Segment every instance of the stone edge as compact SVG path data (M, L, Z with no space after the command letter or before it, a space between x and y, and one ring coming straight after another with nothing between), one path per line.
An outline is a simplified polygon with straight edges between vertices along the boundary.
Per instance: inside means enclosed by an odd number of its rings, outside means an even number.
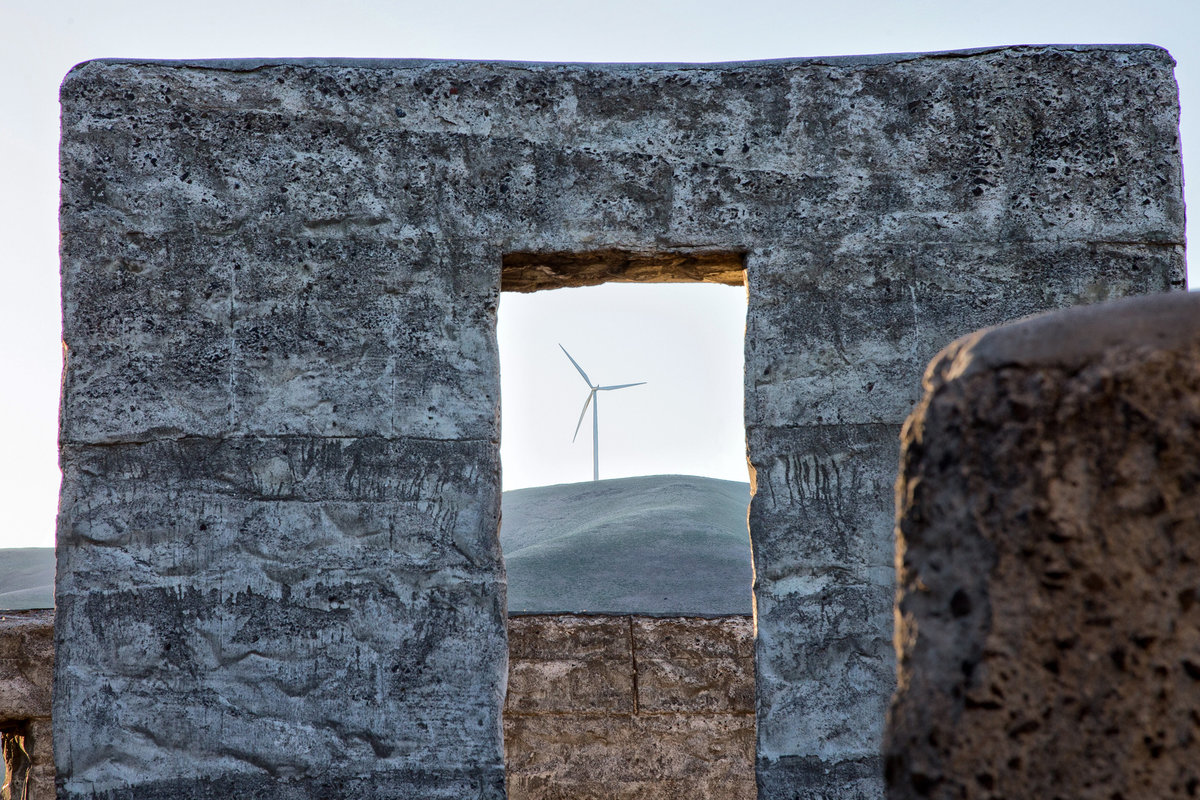
M1020 53L1044 51L1097 52L1129 52L1156 51L1167 57L1173 66L1176 62L1165 47L1148 43L1106 44L1045 44L1000 45L953 50L853 55L798 57L720 62L571 62L461 59L312 57L180 59L100 58L83 61L73 66L64 80L76 72L92 66L157 66L237 72L248 72L275 67L386 69L416 69L457 66L489 66L534 69L585 69L617 72L646 70L655 71L734 69L817 66L869 66L930 59L965 58L1003 52Z
M1173 349L1200 338L1200 292L1170 292L1160 294L1131 297L1096 305L1075 307L1047 312L975 332L954 341L929 365L924 380L926 392L937 384L971 376L1006 366L1078 368L1098 355L1117 346Z

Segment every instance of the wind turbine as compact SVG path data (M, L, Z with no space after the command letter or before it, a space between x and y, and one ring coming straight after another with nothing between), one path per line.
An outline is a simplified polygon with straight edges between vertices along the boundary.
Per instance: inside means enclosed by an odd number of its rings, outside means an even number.
M560 348L564 353L589 387L590 391L582 410L572 441L576 439L589 404L591 404L593 412L593 480L598 482L598 401L597 392L615 390L644 384L647 382L641 382L617 385L605 386L593 384L586 373L560 343Z

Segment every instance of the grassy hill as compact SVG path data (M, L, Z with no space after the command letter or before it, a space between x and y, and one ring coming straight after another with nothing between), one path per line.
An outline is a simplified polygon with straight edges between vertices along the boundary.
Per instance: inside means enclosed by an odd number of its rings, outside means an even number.
M750 614L752 573L749 537L746 520L749 484L691 476L661 475L523 489L504 493L500 536L508 572L508 608L512 614L570 612L705 616Z
M55 557L53 548L0 548L0 610L15 610L45 608L52 608L54 604Z
M697 477L661 475L523 489L504 493L501 537L509 578L508 603L511 614L559 612L703 616L750 615L752 570L746 518L749 484ZM53 608L54 556L52 548L0 549L0 609Z

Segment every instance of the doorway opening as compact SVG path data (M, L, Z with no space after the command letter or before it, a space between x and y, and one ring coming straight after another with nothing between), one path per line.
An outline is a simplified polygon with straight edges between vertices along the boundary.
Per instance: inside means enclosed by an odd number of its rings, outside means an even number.
M505 258L498 328L501 361L503 498L501 535L509 581L509 688L504 717L509 798L531 800L560 795L754 798L754 676L751 560L746 516L749 494L743 419L743 345L746 309L743 257L736 253L602 253L514 254ZM598 442L598 481L593 480L593 434ZM592 387L641 383L607 394Z

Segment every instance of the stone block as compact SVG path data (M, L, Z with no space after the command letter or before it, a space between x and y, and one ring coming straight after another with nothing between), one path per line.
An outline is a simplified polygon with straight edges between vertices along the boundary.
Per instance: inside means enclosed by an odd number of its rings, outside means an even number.
M885 747L889 798L1189 797L1200 785L1196 754L1200 726L1200 603L1200 504L1195 489L1200 477L1200 297L1182 294L1142 298L1041 316L958 339L926 371L924 397L906 425L897 491L897 645L899 686L891 711Z
M501 570L495 527L499 492L479 474L494 456L489 443L408 440L275 437L164 441L66 449L58 556L64 579L59 585L58 627L61 653L75 664L70 712L61 715L59 771L116 789L164 769L181 777L174 790L199 796L219 774L255 787L293 781L306 785L342 765L370 762L380 776L382 797L411 779L452 796L462 782L496 787L503 773L428 769L430 748L454 747L465 753L487 753L490 729L499 740L503 641L503 588L492 575ZM420 731L395 728L396 718L420 719ZM211 766L207 773L189 766L198 760ZM164 696L162 684L181 687Z
M63 439L73 443L139 441L161 437L259 435L379 436L469 440L495 438L498 371L494 337L495 287L477 291L469 302L434 264L450 256L414 245L398 248L383 238L341 238L329 235L285 239L248 233L227 237L200 237L193 231L117 236L87 227L67 234L62 257L69 290L64 294L67 352ZM494 256L462 253L458 256L498 275Z
M437 585L453 586L483 568L499 571L500 553L493 523L499 502L498 486L480 478L496 470L494 448L477 442L295 437L212 440L198 438L137 444L65 449L59 535L60 594L71 595L142 588L199 589L228 599L245 590L284 599L311 594L314 608L330 611L351 600L320 595L333 587L374 584L400 603Z
M881 531L892 516L891 493L898 450L897 431L892 425L833 425L778 428L748 427L749 456L755 472L756 489L748 512L751 531L771 532L753 539L756 584L760 593L774 582L803 579L828 572L838 572L837 580L872 581L890 585L892 579L890 537Z
M745 714L655 714L651 715L555 716L508 716L505 720L509 775L508 784L510 800L547 800L588 799L653 800L686 797L720 800L750 800L755 797L753 773L754 716Z
M817 426L849 423L900 426L920 397L919 369L953 338L1045 310L1184 287L1184 250L1181 244L1126 242L920 241L852 243L833 248L773 249L769 255L751 253L747 259L750 290L746 342L747 420L768 427Z
M27 777L28 787L28 800L55 800L55 774L52 735L52 722L48 716L31 720L26 728L25 743L31 757L32 767Z
M50 716L51 697L54 669L54 610L0 611L0 723L12 720L23 720Z
M751 620L743 617L712 618L584 617L565 615L530 615L510 618L511 653L509 691L505 714L505 742L509 797L530 800L557 798L753 797L754 686Z
M633 630L637 675L637 707L641 713L673 712L694 713L754 713L754 646L752 618L728 617L713 619L635 617L633 623Z
M509 681L505 714L546 713L632 713L636 707L630 624L628 617L580 617L565 615L529 615L509 618Z
M4 773L0 783L8 784L9 792L23 800L53 800L55 793L54 755L51 732L52 687L54 671L54 610L8 611L0 613L0 738L3 742Z
M888 640L873 633L828 640L783 635L767 640L761 632L756 669L758 742L757 755L760 764L771 765L798 751L810 754L832 768L842 761L877 757L888 699L878 688L894 680L894 659Z
M760 762L758 773L757 798L793 798L797 800L874 800L880 796L880 760L877 754L856 759L850 758L833 761L827 761L815 756L800 757L790 756L764 764Z

